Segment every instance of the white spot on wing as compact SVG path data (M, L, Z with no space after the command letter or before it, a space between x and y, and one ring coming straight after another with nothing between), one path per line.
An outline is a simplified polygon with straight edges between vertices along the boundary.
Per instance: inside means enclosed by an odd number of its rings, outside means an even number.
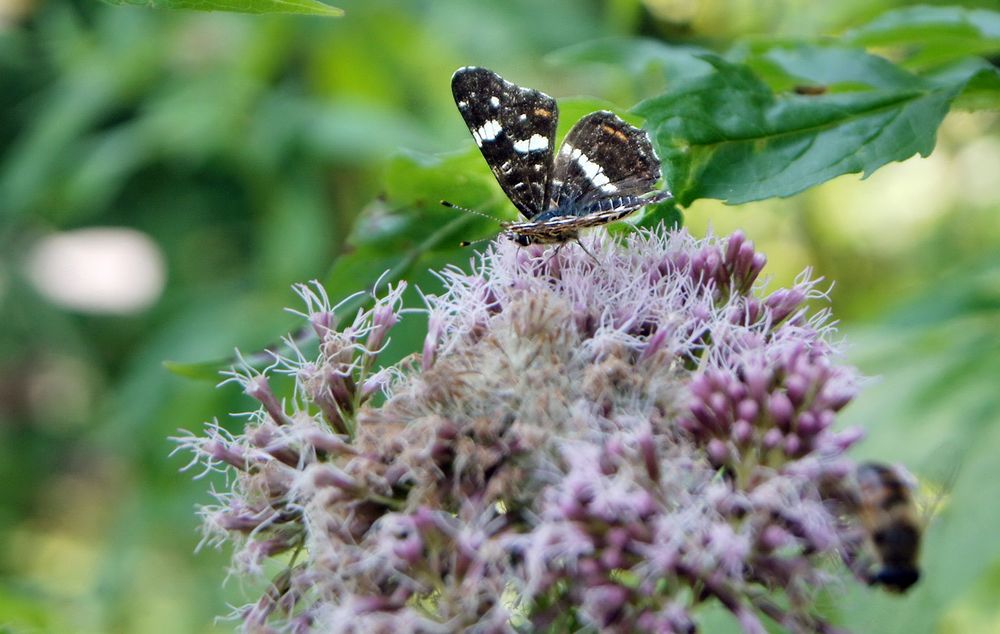
M480 128L473 132L473 136L476 137L478 132L477 143L481 146L481 141L493 141L502 132L502 128L500 124L496 119L486 121Z
M526 120L527 119L527 115L522 113L522 114L519 115L518 120L522 122Z
M491 105L495 108L499 107L500 103L499 99L495 96L491 96L490 101Z
M604 172L603 167L592 161L585 155L576 148L571 156L576 160L581 169L594 186L602 189L602 191L617 191L617 187L610 185L610 180ZM608 189L609 185L611 189Z
M467 102L463 100L459 100L457 104L460 109L463 109L467 107Z
M528 139L523 139L515 141L513 144L515 151L523 154L535 151L543 151L548 148L548 138L538 134L534 134Z

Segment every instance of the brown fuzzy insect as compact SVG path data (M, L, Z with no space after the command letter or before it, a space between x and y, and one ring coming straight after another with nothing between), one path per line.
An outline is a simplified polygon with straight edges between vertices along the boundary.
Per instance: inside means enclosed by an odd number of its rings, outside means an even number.
M878 566L866 574L869 585L879 585L892 592L901 593L906 591L920 579L918 561L923 524L913 499L911 486L897 469L880 463L866 462L858 466L856 476L858 487L858 517L867 533L874 553L878 560Z

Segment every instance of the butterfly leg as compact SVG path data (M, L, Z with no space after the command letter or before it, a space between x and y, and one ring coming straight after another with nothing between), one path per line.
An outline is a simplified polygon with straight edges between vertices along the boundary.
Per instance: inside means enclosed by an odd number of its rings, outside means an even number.
M586 248L579 238L580 237L575 235L574 240L587 255L588 255L598 264L600 263L597 257Z
M545 267L548 268L550 263L553 259L557 258L559 251L565 246L566 242L559 242L556 247L552 254L547 257L544 264Z

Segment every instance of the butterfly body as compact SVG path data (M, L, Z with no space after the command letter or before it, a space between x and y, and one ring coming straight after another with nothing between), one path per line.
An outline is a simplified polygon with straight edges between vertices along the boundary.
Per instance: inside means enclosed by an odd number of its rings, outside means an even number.
M504 192L526 220L522 222L503 223L503 235L523 245L538 243L559 243L578 238L580 230L620 220L647 204L669 199L669 192L653 189L660 176L660 163L645 132L626 123L611 112L599 111L587 115L571 129L557 154L554 149L558 110L555 100L543 93L507 82L494 72L477 66L458 69L452 79L452 88L456 103L474 139Z
M527 222L506 223L502 225L505 236L525 246L529 244L537 243L541 244L558 243L577 238L580 230L605 224L623 219L642 206L652 201L648 198L644 199L636 196L602 198L589 206L567 205L545 211ZM660 196L652 200L663 200Z

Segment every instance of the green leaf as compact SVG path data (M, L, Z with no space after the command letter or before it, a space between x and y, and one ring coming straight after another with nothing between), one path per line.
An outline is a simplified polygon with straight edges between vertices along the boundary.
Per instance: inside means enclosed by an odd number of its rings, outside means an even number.
M143 6L156 9L192 10L203 11L219 11L257 14L274 13L315 15L331 17L339 17L345 12L341 9L330 6L316 0L103 0L109 4L123 6Z
M936 71L931 77L938 83L946 83L950 81L961 81L963 77L968 77L963 90L953 104L953 109L972 110L1000 110L1000 69L984 60L975 58L965 60Z
M914 75L881 57L869 54L863 50L802 45L786 46L762 47L745 56L745 62L776 91L789 91L800 85L821 87L828 92L848 92L869 89L906 89L914 84ZM986 61L975 57L963 59L919 76L940 85L966 84L952 107L970 110L996 108L1000 100L1000 70Z
M672 199L663 202L647 206L637 214L622 222L613 223L606 228L610 234L618 234L629 233L638 228L653 229L662 223L666 228L678 228L683 226L683 215L674 200Z
M493 176L486 170L478 172L471 166L479 154L467 153L443 158L411 155L396 157L390 165L386 177L386 197L373 203L360 215L348 240L348 251L336 261L326 281L327 291L334 297L371 286L384 272L389 271L387 282L401 279L422 260L436 253L462 254L459 242L496 231L498 223L487 218L440 206L442 199L497 217L504 207L491 182Z
M683 226L683 215L675 201L672 199L655 205L651 205L645 208L632 224L638 227L652 229L661 223L666 227L675 229Z
M826 87L831 92L845 92L872 89L906 90L914 87L918 82L913 75L882 57L870 54L860 49L801 45L772 46L759 53L758 57L777 68L792 81ZM752 58L748 63L753 64Z
M905 47L909 53L905 64L912 66L928 66L965 58L972 55L985 54L1000 51L1000 12L983 9L968 9L960 7L915 6L888 11L866 25L849 31L843 35L843 40L848 43L864 46L892 46Z
M685 206L699 198L714 198L736 204L778 196L789 196L840 175L859 172L867 176L888 162L903 160L915 154L928 155L934 147L936 130L953 100L977 70L970 68L939 82L892 70L862 52L844 53L801 47L771 56L794 73L820 82L848 80L852 91L817 95L777 94L745 65L732 63L711 54L702 57L715 68L712 74L681 80L663 94L640 103L634 111L645 118L664 159L666 179L679 204ZM837 56L844 67L818 74L809 69L823 68L822 60ZM871 89L857 90L856 80L865 78Z

